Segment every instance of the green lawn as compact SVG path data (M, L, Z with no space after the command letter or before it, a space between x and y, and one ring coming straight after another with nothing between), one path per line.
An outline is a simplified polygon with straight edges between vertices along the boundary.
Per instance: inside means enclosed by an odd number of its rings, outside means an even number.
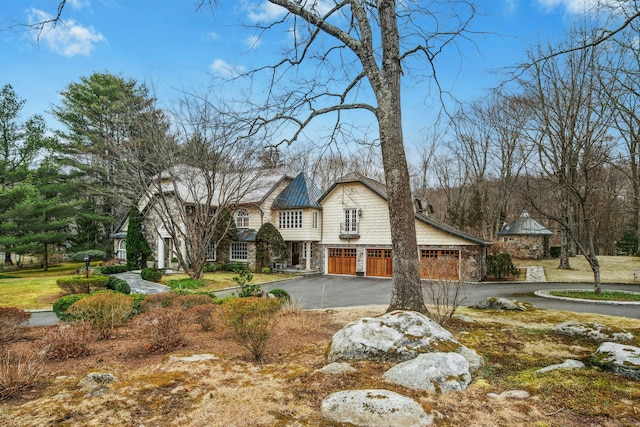
M84 266L83 262L52 267L46 272L39 269L0 270L0 307L18 307L24 309L42 309L51 308L53 302L62 291L56 284L58 278L71 276L77 274L78 269L82 270ZM204 278L212 283L205 289L216 290L237 285L232 279L237 273L226 272L206 273ZM272 274L255 273L250 284L258 284L291 278L296 275L274 273ZM164 276L163 281L188 277L186 274L175 274L168 276Z
M588 264L583 256L569 258L571 270L564 270L558 269L559 259L531 260L514 260L515 267L538 266L544 267L546 277L548 282L578 282L593 283L593 274ZM640 281L634 279L634 270L640 270L640 257L599 256L598 259L600 264L601 278L602 283L640 283ZM524 275L520 275L519 279L524 280Z

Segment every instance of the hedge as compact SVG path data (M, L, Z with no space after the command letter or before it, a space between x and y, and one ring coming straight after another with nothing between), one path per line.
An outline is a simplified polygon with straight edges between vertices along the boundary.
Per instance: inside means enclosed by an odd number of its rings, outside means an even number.
M109 278L105 276L97 276L86 278L79 276L74 276L76 277L58 279L56 283L62 290L70 294L77 294L88 293L92 290L106 288Z

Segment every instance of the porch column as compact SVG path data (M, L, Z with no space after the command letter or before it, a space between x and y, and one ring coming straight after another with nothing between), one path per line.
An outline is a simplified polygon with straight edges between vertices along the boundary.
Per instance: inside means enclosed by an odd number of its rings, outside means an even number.
M305 246L306 260L306 264L305 269L307 270L311 270L311 242L307 241L304 242Z
M157 239L157 260L158 264L157 264L159 269L165 268L165 251L164 240L162 236L163 235L159 235Z

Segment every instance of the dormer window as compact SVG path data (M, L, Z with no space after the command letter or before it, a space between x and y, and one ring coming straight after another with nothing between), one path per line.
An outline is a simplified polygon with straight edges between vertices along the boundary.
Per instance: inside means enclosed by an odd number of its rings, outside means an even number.
M236 213L236 227L239 228L249 228L249 213L247 209L243 208L239 209Z

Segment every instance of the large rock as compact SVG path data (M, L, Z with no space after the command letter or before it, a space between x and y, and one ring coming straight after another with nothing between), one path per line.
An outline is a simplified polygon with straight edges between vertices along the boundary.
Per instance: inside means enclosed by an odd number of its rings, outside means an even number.
M462 354L468 361L472 372L482 365L482 358L474 351L459 343L451 333L421 313L409 311L394 311L375 318L362 318L346 325L333 336L328 356L329 362L344 361L373 360L379 361L402 362L413 359L420 354L438 352L454 352Z
M611 342L605 342L600 345L592 359L594 364L604 369L640 382L640 348Z
M442 393L446 393L463 390L467 388L471 380L468 361L461 355L457 353L429 353L420 355L412 360L400 363L391 368L383 375L383 379L412 389Z
M524 303L516 300L512 300L504 298L498 297L489 297L471 306L471 308L483 310L511 311L524 311L529 310L534 308L533 305Z
M631 333L617 328L611 327L597 323L584 323L572 321L568 321L555 326L552 330L553 332L574 337L586 338L601 342L626 342L630 341L635 337Z
M435 416L426 413L423 407L415 401L405 396L390 391L377 389L369 390L351 390L336 392L326 397L321 404L321 413L324 418L337 423L349 423L356 426L369 427L421 427L431 425Z

